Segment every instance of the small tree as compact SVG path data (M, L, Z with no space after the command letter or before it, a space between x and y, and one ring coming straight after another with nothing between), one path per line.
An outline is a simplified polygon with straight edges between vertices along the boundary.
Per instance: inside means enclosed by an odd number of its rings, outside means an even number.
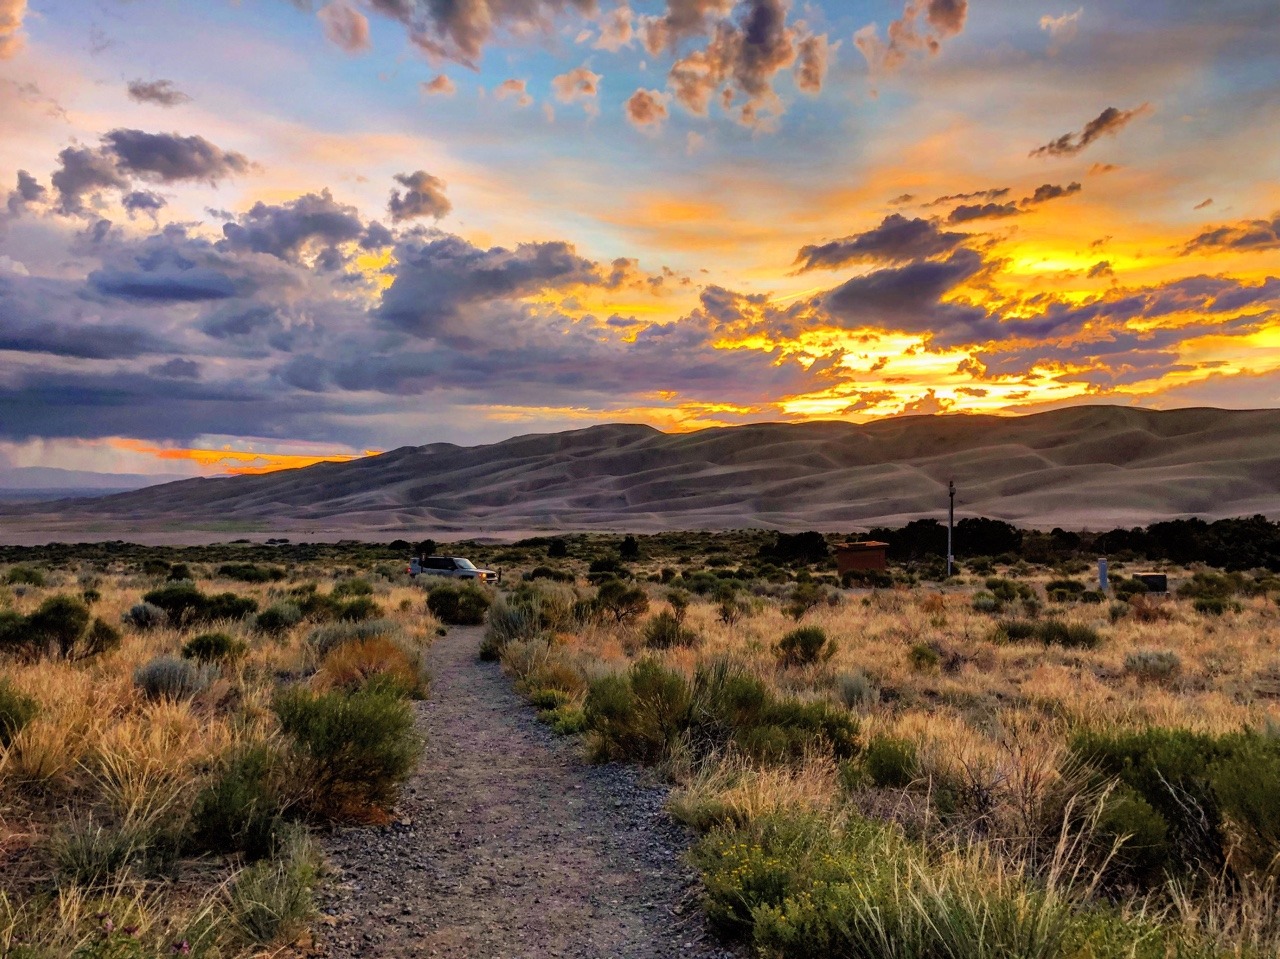
M619 625L636 619L648 611L649 601L647 594L639 586L631 586L619 579L610 579L601 583L597 593L596 604L603 611L611 614Z
M619 548L619 557L623 560L635 560L639 558L640 551L639 543L634 535L629 534L624 537Z

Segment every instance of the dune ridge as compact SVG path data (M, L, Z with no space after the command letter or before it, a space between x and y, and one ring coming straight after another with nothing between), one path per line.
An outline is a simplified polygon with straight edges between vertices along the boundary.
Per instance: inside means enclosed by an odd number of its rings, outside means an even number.
M1280 517L1280 410L1233 411L1203 408L1162 411L1106 406L1081 406L1024 416L951 415L906 417L860 425L832 421L750 425L670 435L644 425L612 424L561 433L527 435L476 448L442 444L402 448L371 458L256 476L186 480L99 499L3 507L3 529L57 532L90 524L102 539L116 528L142 530L233 520L266 529L388 534L435 531L480 534L506 531L620 529L637 530L747 527L853 529L939 515L945 510L947 480L956 480L958 514L999 517L1026 526L1100 528L1191 516L1210 518L1258 513Z

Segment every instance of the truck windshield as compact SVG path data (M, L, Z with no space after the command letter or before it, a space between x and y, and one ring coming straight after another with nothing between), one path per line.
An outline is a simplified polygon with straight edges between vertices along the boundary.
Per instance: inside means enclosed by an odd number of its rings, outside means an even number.
M462 558L456 558L455 561L457 568L469 570L477 569L468 559Z

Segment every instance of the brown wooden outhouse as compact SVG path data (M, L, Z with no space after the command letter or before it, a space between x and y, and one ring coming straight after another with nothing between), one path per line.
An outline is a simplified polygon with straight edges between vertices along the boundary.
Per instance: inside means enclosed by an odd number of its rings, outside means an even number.
M838 570L841 576L848 572L855 571L884 570L887 568L887 551L889 544L882 542L870 541L839 545L835 547Z

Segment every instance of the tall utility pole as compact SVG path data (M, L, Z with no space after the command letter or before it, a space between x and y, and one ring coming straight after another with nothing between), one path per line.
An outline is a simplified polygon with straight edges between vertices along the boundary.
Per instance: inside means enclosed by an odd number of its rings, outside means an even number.
M948 488L949 496L949 514L948 531L947 554L947 578L952 577L954 559L953 548L954 512L956 489L954 481L949 480Z

